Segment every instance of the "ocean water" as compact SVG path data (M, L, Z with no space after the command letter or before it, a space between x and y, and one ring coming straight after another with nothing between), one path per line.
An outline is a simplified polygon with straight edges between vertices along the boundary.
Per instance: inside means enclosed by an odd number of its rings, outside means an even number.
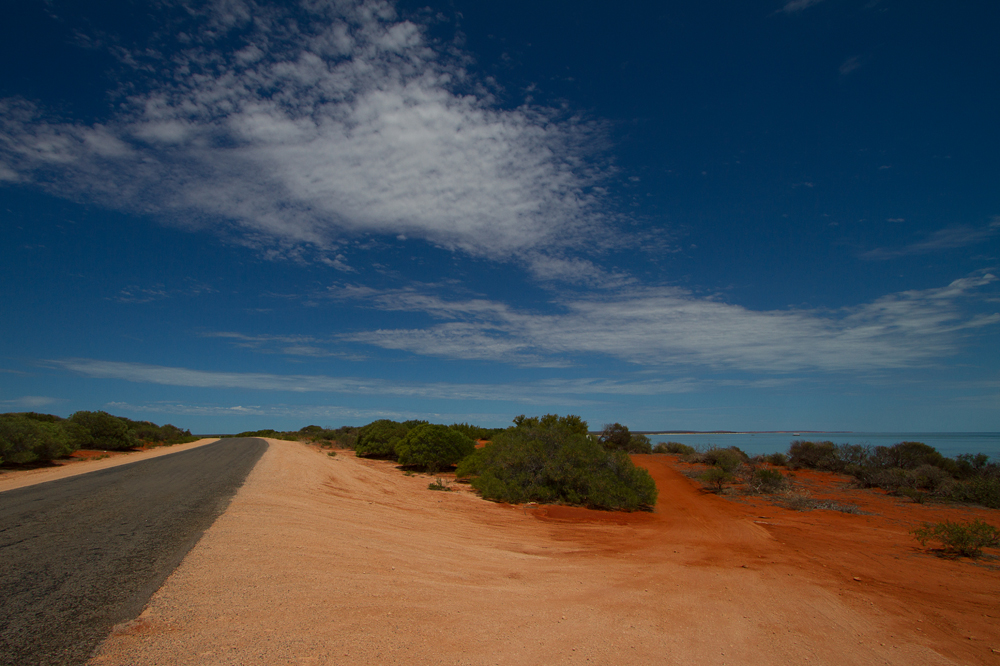
M656 434L648 436L654 445L659 442L677 442L701 449L736 446L750 455L767 454L778 452L786 453L792 441L798 440L815 441L831 441L837 444L858 444L874 446L888 446L905 441L918 441L934 447L944 456L951 457L966 453L974 454L981 453L987 454L994 461L1000 461L1000 433L993 432L979 433L948 433L892 432L888 433L842 432L803 432L798 434L788 433L735 433L713 434Z

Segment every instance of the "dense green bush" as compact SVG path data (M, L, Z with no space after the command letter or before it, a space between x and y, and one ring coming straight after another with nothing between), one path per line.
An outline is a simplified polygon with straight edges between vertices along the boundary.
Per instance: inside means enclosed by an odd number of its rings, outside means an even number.
M53 460L70 454L76 449L61 419L54 417L50 419L36 417L43 416L32 413L8 413L0 415L0 462L21 464Z
M443 425L424 423L413 428L396 444L395 449L399 462L404 465L413 465L422 467L427 471L433 473L444 467L455 464L475 451L475 442L461 432Z
M160 426L148 421L135 421L125 418L121 418L134 433L137 439L141 442L152 444L176 444L194 441L198 438L194 436L188 430L182 430L170 424Z
M941 543L945 552L975 558L979 557L984 547L995 547L1000 545L1000 530L979 519L967 523L947 521L934 524L926 523L911 532L922 546L926 546L927 542L934 541Z
M733 473L740 465L749 460L748 456L741 450L736 447L720 448L715 448L707 449L701 456L704 463L721 468L728 473Z
M514 419L515 426L495 436L491 445L478 450L460 463L457 472L460 477L473 477L471 484L484 498L513 503L521 503L531 501L572 504L612 510L626 510L649 509L655 504L657 495L655 483L646 471L634 465L625 451L609 450L589 437L586 422L576 416L560 417L556 415L527 418L522 415Z
M105 450L125 450L138 447L140 442L125 420L103 411L79 411L70 416L70 423L78 427L70 434L76 438L77 448L91 448Z
M354 448L357 455L365 457L379 457L395 459L397 455L396 446L411 429L419 425L426 424L426 421L408 421L401 423L386 419L382 419L373 422L361 428L358 433Z
M651 453L652 449L650 441L646 436L631 433L627 427L616 422L611 424L606 424L598 439L605 448L611 450L620 450L632 453Z

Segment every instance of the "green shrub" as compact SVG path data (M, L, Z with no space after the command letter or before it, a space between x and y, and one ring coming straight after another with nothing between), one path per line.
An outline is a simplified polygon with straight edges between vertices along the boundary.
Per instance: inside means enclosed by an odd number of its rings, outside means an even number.
M813 442L798 440L791 442L788 455L790 465L819 469L834 469L838 468L837 447L833 442Z
M948 467L949 462L957 468L954 461L949 461L933 447L920 442L901 442L889 447L876 447L873 454L875 466L886 468L895 468L911 470L924 465L930 465L938 467Z
M34 418L41 415L10 413L0 415L0 462L20 464L53 460L70 454L75 448L60 418L59 421Z
M711 465L718 467L730 474L736 471L739 466L748 460L748 456L736 447L730 447L728 448L715 448L709 449L702 454L705 463Z
M627 427L618 423L606 424L598 440L607 450L620 450L632 453L650 453L652 449L650 441L645 435L632 434Z
M652 450L653 453L665 453L683 455L688 455L693 454L697 451L691 446L676 442L661 443L655 445Z
M786 478L780 471L770 468L754 468L746 480L747 486L752 492L769 493L775 493L783 490L788 486L788 482Z
M922 546L926 546L927 542L934 541L941 543L944 551L948 553L975 558L979 557L984 547L995 547L1000 545L1000 530L979 519L966 523L946 521L934 524L926 523L911 532Z
M948 489L947 498L956 501L976 504L993 509L1000 509L1000 478L980 476L954 483Z
M406 436L409 429L405 424L390 420L384 419L375 421L361 428L358 434L355 444L355 451L358 456L369 457L380 457L395 458L396 454L395 446Z
M699 478L708 485L715 486L717 492L721 492L725 484L732 482L735 477L724 469L719 467L711 467L700 475Z
M413 427L396 445L396 453L400 464L419 466L432 473L446 466L454 465L475 451L475 442L460 432L446 426L427 423Z
M778 452L769 455L765 457L766 462L776 466L784 466L788 464L788 458L785 454Z
M138 447L140 443L135 434L129 427L125 420L102 411L79 411L70 416L70 422L79 428L72 433L76 438L77 448L91 448L105 450L125 450Z
M516 504L531 501L572 504L612 510L629 510L647 509L655 505L657 494L655 483L646 471L635 466L625 451L608 449L588 437L587 424L577 416L550 416L526 418L522 415L514 419L515 426L496 435L491 445L478 450L460 463L456 472L459 477L473 477L471 484L484 498Z

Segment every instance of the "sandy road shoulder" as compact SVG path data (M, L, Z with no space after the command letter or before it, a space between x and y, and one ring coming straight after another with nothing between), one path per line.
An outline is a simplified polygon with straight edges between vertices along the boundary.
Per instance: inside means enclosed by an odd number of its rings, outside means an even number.
M389 463L360 460L346 452L332 458L301 444L269 440L271 445L229 507L157 593L137 620L116 630L94 658L92 664L441 664L643 664L800 663L825 664L954 664L925 647L893 639L877 611L861 615L828 590L790 576L786 571L690 565L669 541L646 543L654 533L615 525L574 526L571 530L539 521L520 510L482 501L467 492L429 492L427 476L405 477ZM632 548L616 553L606 547L616 540L633 542Z

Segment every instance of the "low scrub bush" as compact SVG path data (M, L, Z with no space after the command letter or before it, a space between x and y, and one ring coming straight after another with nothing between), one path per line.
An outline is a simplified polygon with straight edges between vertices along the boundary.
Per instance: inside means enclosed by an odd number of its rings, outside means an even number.
M759 467L755 467L745 475L745 479L748 491L755 493L777 493L787 488L789 484L785 476L779 471L773 468Z
M765 456L765 461L772 465L779 466L786 466L788 463L788 458L785 454L778 452Z
M397 458L401 464L419 466L432 473L446 466L454 465L475 451L475 442L461 432L443 425L425 423L412 428L395 446Z
M660 442L653 447L652 452L655 453L663 453L683 455L688 455L696 453L695 447L676 442Z
M702 454L704 463L718 467L729 473L735 472L741 465L749 460L748 456L742 451L736 447L730 447L728 448L713 448L709 449Z
M495 436L491 445L477 450L458 465L458 477L472 477L471 484L484 498L517 504L532 501L581 505L602 509L631 511L652 508L658 495L655 483L646 470L636 467L625 451L608 449L588 436L587 423L577 416L546 415L532 418L520 416L513 420L516 425Z
M427 486L429 490L440 491L451 491L452 489L445 483L443 479L438 478Z
M719 467L712 467L700 474L698 478L708 485L714 487L715 491L721 493L725 485L734 481L735 479L734 475Z
M982 555L983 548L1000 546L1000 530L980 519L966 523L947 521L934 524L926 523L911 532L920 544L925 547L928 542L939 542L946 553L976 558Z
M822 442L815 442L796 440L791 443L788 455L790 465L810 468L831 470L838 468L837 447L833 442L826 441Z

